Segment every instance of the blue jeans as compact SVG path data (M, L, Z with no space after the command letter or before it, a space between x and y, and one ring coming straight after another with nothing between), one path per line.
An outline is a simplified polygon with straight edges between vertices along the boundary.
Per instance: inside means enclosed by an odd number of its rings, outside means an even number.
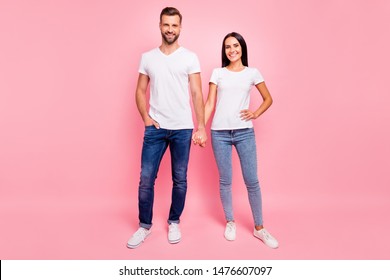
M171 165L173 185L172 192L172 198L168 221L170 223L174 222L179 223L182 212L184 208L185 200L187 189L187 170L191 143L192 129L169 130L160 128L158 129L152 126L145 127L141 161L141 173L138 193L139 217L140 226L149 229L152 225L154 194L154 186L161 160L168 146L169 146L171 155Z
M232 201L232 145L236 148L240 161L242 173L247 190L255 226L263 225L262 212L262 201L260 187L257 172L257 165L256 146L254 130L253 128L244 128L246 129L224 130L211 130L212 141L212 145L220 177L220 195L225 216L227 221L233 221L234 219Z

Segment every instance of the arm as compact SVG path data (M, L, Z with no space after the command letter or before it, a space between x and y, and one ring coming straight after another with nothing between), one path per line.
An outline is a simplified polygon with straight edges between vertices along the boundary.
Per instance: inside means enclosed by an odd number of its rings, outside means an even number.
M207 124L208 121L211 116L211 115L214 110L216 102L217 91L217 87L216 84L212 83L209 83L209 91L207 100L205 106L205 123Z
M263 101L262 103L257 110L253 112L248 109L240 111L241 118L242 120L246 120L247 121L251 119L256 119L261 115L272 105L273 101L269 91L268 90L265 84L265 82L262 82L258 84L257 83L256 87L260 94L261 94Z
M201 83L201 78L200 73L189 74L189 81L193 104L198 125L197 131L194 133L192 138L195 144L199 144L202 148L205 146L207 139L207 135L205 129L205 125L204 106L202 90Z
M159 124L151 118L150 117L147 110L147 107L146 92L149 81L149 77L146 75L140 73L139 75L137 84L135 98L136 96L136 104L139 112L144 122L145 126L148 126L153 125L157 128L159 128Z

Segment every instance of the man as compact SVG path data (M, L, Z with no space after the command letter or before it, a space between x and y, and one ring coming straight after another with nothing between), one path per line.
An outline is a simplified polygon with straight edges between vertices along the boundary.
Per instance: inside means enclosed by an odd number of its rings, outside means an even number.
M202 93L199 61L196 55L178 44L178 40L181 29L182 16L176 8L166 7L161 12L159 25L163 42L159 47L143 54L140 63L138 81L136 91L136 103L140 114L145 124L145 128L141 164L141 173L138 193L139 209L139 228L128 241L127 246L132 249L139 246L151 232L153 211L154 189L155 181L161 160L167 148L170 147L173 188L172 187L172 200L168 220L168 240L170 244L178 243L181 239L181 233L179 225L181 215L184 207L187 188L187 171L191 141L203 147L207 139L204 120L204 106ZM190 103L189 88L191 92L194 110L198 124L197 131L192 135L194 127ZM150 81L150 89L149 112L147 109L146 90Z

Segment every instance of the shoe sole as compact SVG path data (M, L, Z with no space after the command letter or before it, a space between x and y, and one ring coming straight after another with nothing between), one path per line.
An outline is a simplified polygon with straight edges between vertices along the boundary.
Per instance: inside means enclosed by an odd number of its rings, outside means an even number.
M138 248L144 241L142 241L142 242L136 245L131 245L127 244L127 248L132 249Z
M181 237L180 239L174 240L169 240L167 241L171 244L175 244L180 242L181 241Z

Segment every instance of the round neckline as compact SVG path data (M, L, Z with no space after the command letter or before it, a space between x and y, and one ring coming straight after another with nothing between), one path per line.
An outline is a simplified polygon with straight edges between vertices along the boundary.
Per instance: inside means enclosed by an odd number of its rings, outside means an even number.
M246 66L243 67L245 68L239 71L234 71L230 70L226 67L222 67L225 69L227 69L225 70L231 73L240 73L245 71L248 67Z

